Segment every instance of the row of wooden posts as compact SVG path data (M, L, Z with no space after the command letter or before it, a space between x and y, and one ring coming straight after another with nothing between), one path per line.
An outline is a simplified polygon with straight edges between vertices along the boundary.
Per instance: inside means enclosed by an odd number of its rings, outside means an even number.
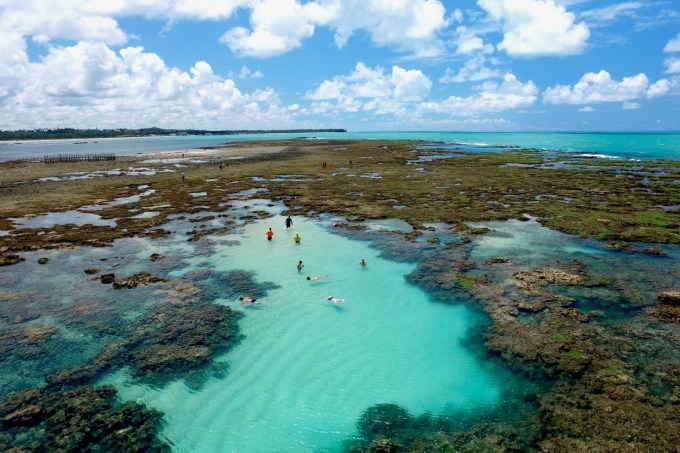
M66 154L48 155L41 157L26 157L6 158L0 157L0 162L31 162L54 163L88 162L103 161L115 161L116 157L115 154L109 153L104 153L100 154Z

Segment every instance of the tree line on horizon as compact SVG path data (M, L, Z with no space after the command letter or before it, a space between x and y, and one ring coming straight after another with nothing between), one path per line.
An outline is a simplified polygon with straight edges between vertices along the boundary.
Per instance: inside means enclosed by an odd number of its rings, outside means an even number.
M346 132L346 129L294 129L272 130L211 130L189 129L166 129L154 127L135 129L118 128L114 129L83 129L67 128L0 131L0 141L19 140L71 139L82 139L128 137L166 136L179 135L230 135L263 133L307 133L330 132Z

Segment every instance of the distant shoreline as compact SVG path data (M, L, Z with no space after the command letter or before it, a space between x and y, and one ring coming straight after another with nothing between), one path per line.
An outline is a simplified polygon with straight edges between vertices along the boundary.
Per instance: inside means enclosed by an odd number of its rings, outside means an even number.
M148 128L140 129L80 129L64 128L62 129L44 129L9 131L0 131L0 142L14 141L14 142L37 141L68 140L83 140L117 138L130 138L186 136L211 136L234 135L291 133L313 133L328 132L345 133L347 129L298 129L264 130L203 130L187 129L183 130L175 129Z

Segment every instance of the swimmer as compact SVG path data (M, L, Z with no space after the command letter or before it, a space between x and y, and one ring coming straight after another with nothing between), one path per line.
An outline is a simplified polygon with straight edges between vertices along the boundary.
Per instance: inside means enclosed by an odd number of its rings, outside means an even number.
M303 269L304 267L304 265L302 261L300 260L297 265L297 268L299 271Z
M307 276L307 280L312 281L317 281L327 277L328 276L317 276L313 277Z
M268 241L271 241L274 234L272 228L268 228L270 229L266 232L266 234Z
M294 240L296 244L300 244L301 242L301 238L299 234L297 232L294 238Z
M337 304L342 303L346 300L344 299L336 298L332 296L327 295L323 296L328 300L333 302Z
M238 298L241 300L243 304L250 303L255 304L259 304L263 303L264 299L259 299L248 297L242 297L244 296Z
M361 258L360 262L359 263L360 265L365 266L367 264L364 258Z

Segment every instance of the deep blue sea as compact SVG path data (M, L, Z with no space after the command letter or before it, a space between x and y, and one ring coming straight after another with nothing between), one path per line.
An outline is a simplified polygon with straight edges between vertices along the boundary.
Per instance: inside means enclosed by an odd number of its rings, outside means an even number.
M213 136L186 136L44 141L0 142L0 161L22 157L36 157L64 153L112 153L117 155L150 154L166 151L178 151L209 147L249 140L266 140L300 138L375 139L402 139L434 141L470 151L486 151L506 147L532 148L565 152L575 156L648 160L653 159L680 160L680 132L440 132L407 131L403 132L359 132L302 134L298 133L255 134Z

